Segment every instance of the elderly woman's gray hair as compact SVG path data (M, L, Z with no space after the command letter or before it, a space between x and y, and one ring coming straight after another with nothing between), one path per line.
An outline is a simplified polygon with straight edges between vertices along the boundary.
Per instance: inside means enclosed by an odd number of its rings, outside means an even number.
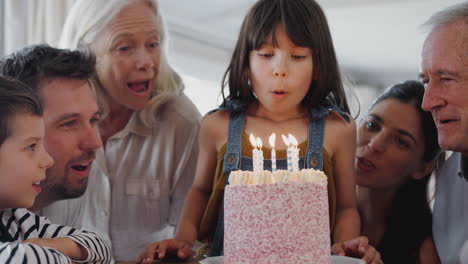
M92 52L91 45L95 42L97 35L101 32L109 25L119 12L134 1L145 1L154 14L160 31L162 49L158 76L149 101L144 109L139 114L141 120L148 126L152 126L157 122L156 113L160 106L167 102L173 97L179 95L183 90L183 84L181 78L169 64L167 58L167 48L168 36L162 16L159 12L157 0L77 0L69 11L59 43L60 48L77 49L86 53ZM108 111L108 107L106 102L103 98L103 93L98 81L92 82L96 87L99 104L103 109L105 115Z

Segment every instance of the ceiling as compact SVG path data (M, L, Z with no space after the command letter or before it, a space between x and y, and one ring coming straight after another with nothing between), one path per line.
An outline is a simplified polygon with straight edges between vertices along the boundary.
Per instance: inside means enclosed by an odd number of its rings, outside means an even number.
M431 14L445 7L463 1L457 0L318 0L324 9L330 25L333 39L340 64L349 78L356 83L378 87L384 87L392 83L411 78L416 78L419 66L421 49L425 34L420 26ZM174 40L185 42L191 44L175 43L178 51L190 50L190 53L207 53L200 55L210 57L227 63L236 40L239 28L246 11L257 1L250 0L159 0L162 9L166 19L170 33Z

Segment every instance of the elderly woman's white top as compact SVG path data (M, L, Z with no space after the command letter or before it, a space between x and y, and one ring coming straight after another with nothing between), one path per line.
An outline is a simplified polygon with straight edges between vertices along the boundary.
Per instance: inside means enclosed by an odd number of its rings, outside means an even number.
M198 152L198 135L200 115L196 108L186 96L182 94L164 106L158 111L159 121L155 127L149 128L143 125L134 113L125 128L108 139L105 148L100 148L96 153L96 159L93 163L87 190L81 198L57 202L40 212L56 222L97 232L111 240L115 261L134 261L147 245L156 241L173 237L186 195L194 177Z

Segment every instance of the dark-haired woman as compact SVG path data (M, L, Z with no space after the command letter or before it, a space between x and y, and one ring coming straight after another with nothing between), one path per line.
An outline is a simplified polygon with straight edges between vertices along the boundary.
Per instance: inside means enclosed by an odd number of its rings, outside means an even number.
M370 245L375 245L382 256L384 263L439 263L438 256L431 235L432 217L428 202L427 188L429 176L435 165L435 161L440 151L437 141L437 131L430 113L423 111L421 107L424 91L423 85L415 81L408 81L391 87L378 97L358 127L357 136L357 150L355 163L358 188L358 209L361 215L362 235L368 237Z

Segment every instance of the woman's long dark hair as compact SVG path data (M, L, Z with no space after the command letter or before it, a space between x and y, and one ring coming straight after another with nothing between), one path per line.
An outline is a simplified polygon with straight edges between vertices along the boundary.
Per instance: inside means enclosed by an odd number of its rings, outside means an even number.
M262 44L266 43L270 34L272 34L273 44L277 46L275 32L279 24L283 25L290 40L298 46L311 48L314 67L313 80L309 89L302 103L308 107L315 106L327 100L336 105L344 111L349 112L349 108L346 100L335 52L327 20L320 6L313 0L260 0L252 7L243 21L236 46L229 65L223 77L222 88L223 102L221 106L225 107L228 101L235 99L240 101L244 104L248 104L256 100L249 83L250 70L249 65L249 55L251 51L259 49ZM224 90L225 85L229 85L229 95L225 97Z
M429 205L427 192L430 175L420 179L411 179L404 183L397 192L394 199L386 231L382 240L378 246L377 250L381 253L384 263L418 263L419 249L423 241L432 235L432 214ZM424 135L424 153L422 159L426 162L436 160L440 152L440 148L437 139L437 129L430 113L425 111L421 108L424 91L424 86L420 82L414 81L406 81L406 82L392 86L376 99L371 108L371 109L377 104L387 99L395 99L403 103L407 103L413 105L419 114L420 124Z

